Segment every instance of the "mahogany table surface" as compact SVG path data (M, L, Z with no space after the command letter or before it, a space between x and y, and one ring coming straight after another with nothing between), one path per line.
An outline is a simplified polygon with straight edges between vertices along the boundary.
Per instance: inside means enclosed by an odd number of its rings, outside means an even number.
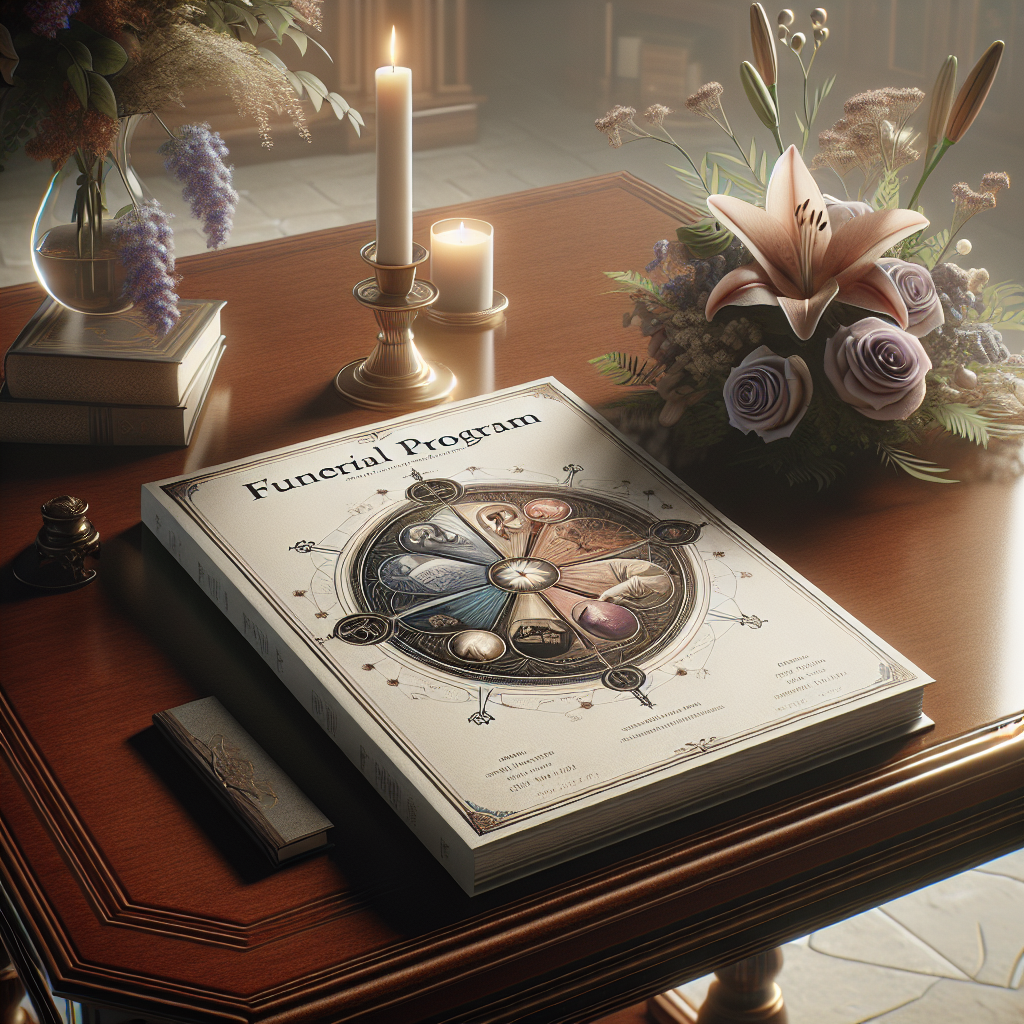
M4 583L0 740L0 878L58 993L144 1015L201 1021L582 1022L1021 845L1023 834L1024 485L965 462L976 481L939 487L869 467L820 494L710 463L683 475L697 490L936 679L926 690L925 707L935 729L761 791L482 896L467 898L138 520L140 484L382 419L346 405L331 387L337 369L372 348L375 326L350 290L366 273L357 250L372 237L369 223L182 259L183 297L227 299L222 321L228 347L197 433L188 449L4 445L1 556ZM511 299L506 322L492 336L416 326L422 349L445 360L460 377L458 398L552 374L595 405L614 392L586 360L611 349L643 350L638 332L620 327L629 299L611 294L602 270L643 269L655 240L672 236L682 214L678 201L626 174L614 174L416 215L415 237L425 245L432 220L462 212L495 224L495 284ZM331 852L273 872L184 770L150 724L153 712L214 693L337 825ZM62 492L86 498L104 544L99 581L74 592L36 597L13 580L10 561L35 537L42 502ZM31 283L0 290L0 345L5 351L43 296Z

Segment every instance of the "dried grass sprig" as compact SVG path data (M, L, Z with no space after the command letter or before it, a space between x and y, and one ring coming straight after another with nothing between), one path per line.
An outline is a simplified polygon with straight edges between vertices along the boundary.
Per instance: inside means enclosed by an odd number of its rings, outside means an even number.
M138 60L116 79L116 91L124 113L147 112L171 104L183 105L185 92L193 88L223 87L230 93L240 116L250 116L256 121L263 146L272 147L270 114L285 113L304 139L310 139L304 114L298 99L284 73L264 58L256 47L229 34L218 33L203 25L168 20L144 35Z

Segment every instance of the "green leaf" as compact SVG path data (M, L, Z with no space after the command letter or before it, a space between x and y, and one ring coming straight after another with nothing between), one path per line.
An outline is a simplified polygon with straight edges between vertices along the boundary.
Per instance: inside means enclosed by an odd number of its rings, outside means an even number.
M128 60L127 53L118 43L105 37L101 37L88 42L92 57L92 70L101 75L108 76L116 74L124 68Z
M282 71L288 70L286 65L276 53L266 47L261 46L257 48L259 53L269 62Z
M92 55L88 47L82 42L78 40L70 40L66 44L72 55L76 63L85 71L93 70L93 60Z
M799 114L794 111L794 115L796 119L798 125L801 132L806 132L807 129L805 127L799 116Z
M115 220L120 218L126 214L134 209L133 204L129 203L119 209L114 215Z
M302 83L292 71L285 69L284 73L296 94L301 99L305 94L305 90Z
M311 94L319 95L322 98L326 98L329 92L328 88L324 84L321 80L311 73L306 71L298 71L294 73L303 83Z
M328 94L327 99L338 120L342 120L352 109L345 99L336 92L332 92Z
M85 73L78 64L72 63L67 70L67 78L80 102L83 109L88 106L89 92Z
M106 78L94 72L87 72L90 90L90 102L94 108L114 119L118 118L117 101L112 88Z
M939 404L930 409L932 419L947 431L987 448L990 437L988 419L978 410L965 404L958 403Z
M656 363L652 366L647 360L641 364L637 355L618 352L612 352L589 360L590 364L596 366L601 375L609 377L616 384L624 386L650 385L662 368Z
M716 162L713 167L711 181L709 185L709 191L713 194L717 194L719 191L719 166Z
M948 472L947 468L939 467L934 463L914 456L907 452L884 443L878 443L878 451L884 464L889 465L902 470L914 478L928 482L950 484L960 482L954 479L940 477L936 475Z
M756 140L752 138L748 156L748 165L753 168L756 164L757 151L756 148Z
M308 41L308 37L300 30L294 27L290 27L285 30L285 36L291 39L299 50L300 54L304 56L306 52Z
M650 280L637 272L631 270L618 272L604 272L606 276L630 287L619 290L626 291L642 290L647 292L660 302L663 300L660 291Z
M684 243L696 258L707 259L724 251L732 242L733 234L709 217L695 224L679 226L676 232L678 240Z
M762 185L766 185L767 173L767 151L762 152L760 165L758 172L758 177Z
M262 19L274 32L279 43L283 41L284 32L290 25L289 20L281 9L267 3L260 3L256 5Z

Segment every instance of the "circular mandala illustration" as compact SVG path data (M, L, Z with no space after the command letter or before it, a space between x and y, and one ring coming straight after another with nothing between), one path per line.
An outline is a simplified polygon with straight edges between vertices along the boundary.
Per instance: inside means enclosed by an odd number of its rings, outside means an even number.
M610 496L557 485L469 484L423 479L408 489L406 499L369 523L353 539L354 555L338 561L336 587L354 613L342 621L362 628L336 631L336 637L351 631L357 644L387 621L389 628L382 642L397 659L440 670L450 678L478 685L570 689L584 683L636 691L652 668L675 655L699 627L707 601L704 563L679 541L681 530L663 538L658 535L659 520L644 510Z

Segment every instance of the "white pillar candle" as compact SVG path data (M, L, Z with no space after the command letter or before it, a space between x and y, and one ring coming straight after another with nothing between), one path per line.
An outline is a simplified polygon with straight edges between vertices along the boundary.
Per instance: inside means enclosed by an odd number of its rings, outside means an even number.
M437 222L430 227L431 268L430 278L440 292L434 308L448 312L476 312L489 309L493 304L493 226L487 222L473 219L450 219Z
M394 66L395 54L395 33L393 27L391 45L392 64L377 69L375 74L376 92L376 262L390 266L406 265L412 262L412 89L410 68Z

